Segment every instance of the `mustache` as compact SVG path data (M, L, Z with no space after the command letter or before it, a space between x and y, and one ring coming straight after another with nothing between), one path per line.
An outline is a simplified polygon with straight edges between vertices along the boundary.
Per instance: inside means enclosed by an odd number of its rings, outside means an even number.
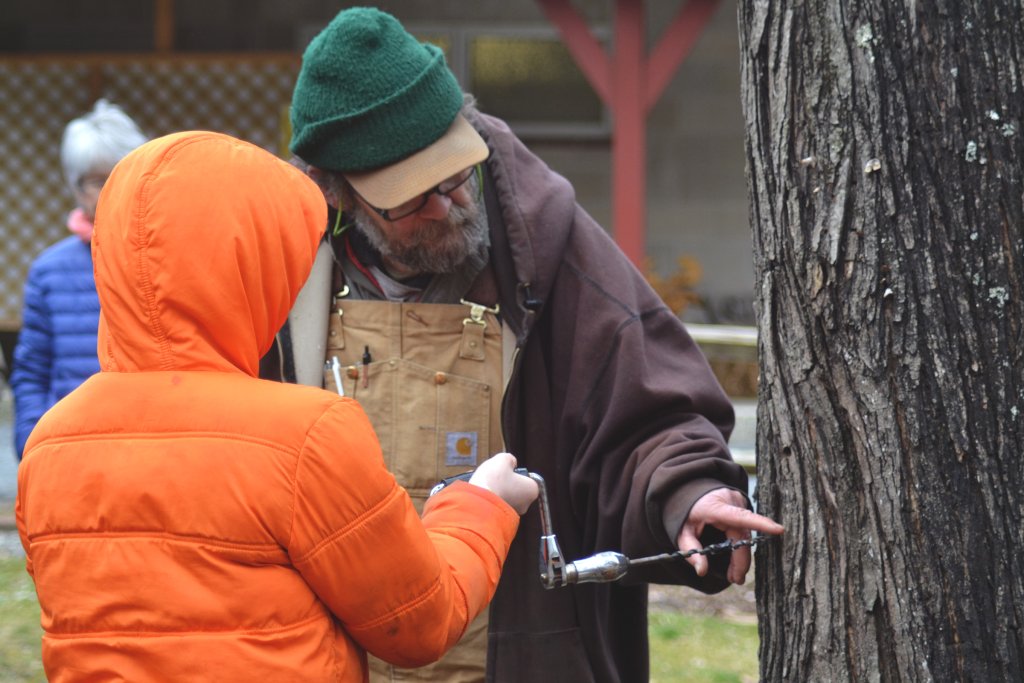
M486 250L487 238L487 224L485 215L476 204L463 206L452 204L445 219L419 221L414 230L388 236L365 210L356 205L352 217L356 227L382 255L415 272L436 274L453 272L473 254L482 253Z

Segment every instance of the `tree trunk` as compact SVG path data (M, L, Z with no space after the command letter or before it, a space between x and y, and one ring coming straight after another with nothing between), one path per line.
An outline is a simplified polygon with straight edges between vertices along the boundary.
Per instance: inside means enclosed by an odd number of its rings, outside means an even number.
M1024 12L1020 0L793 0L740 0L739 15L759 339L759 510L787 525L785 538L759 548L756 574L761 630L761 674L764 681L1024 681L1024 311L1024 83Z

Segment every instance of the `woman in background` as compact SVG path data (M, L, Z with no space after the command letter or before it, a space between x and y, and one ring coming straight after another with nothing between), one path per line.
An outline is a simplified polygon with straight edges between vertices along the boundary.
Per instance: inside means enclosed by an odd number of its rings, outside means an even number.
M133 120L120 108L101 99L91 112L70 122L65 129L61 146L61 161L64 174L77 205L68 218L68 228L73 234L43 251L31 265L25 285L22 324L15 351L10 384L14 394L15 450L20 461L29 435L43 413L99 369L96 344L99 307L95 286L90 245L97 202L101 190L115 163L148 140Z

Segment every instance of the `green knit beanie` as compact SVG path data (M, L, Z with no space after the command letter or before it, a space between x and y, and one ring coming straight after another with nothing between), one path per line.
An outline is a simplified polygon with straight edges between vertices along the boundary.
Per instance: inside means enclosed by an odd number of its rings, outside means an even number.
M342 11L311 41L304 54L291 105L291 152L318 168L342 172L360 172L392 164L432 144L446 132L462 107L463 94L439 47L417 41L393 16L373 8L351 8Z

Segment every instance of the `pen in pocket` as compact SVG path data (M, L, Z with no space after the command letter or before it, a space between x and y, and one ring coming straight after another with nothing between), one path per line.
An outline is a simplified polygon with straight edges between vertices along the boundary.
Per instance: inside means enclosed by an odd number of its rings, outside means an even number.
M364 346L364 351L362 357L362 384L363 388L368 388L368 367L372 361L372 358L368 346Z
M337 356L332 356L330 363L331 368L336 385L337 391L340 396L345 396L340 369L340 362Z

